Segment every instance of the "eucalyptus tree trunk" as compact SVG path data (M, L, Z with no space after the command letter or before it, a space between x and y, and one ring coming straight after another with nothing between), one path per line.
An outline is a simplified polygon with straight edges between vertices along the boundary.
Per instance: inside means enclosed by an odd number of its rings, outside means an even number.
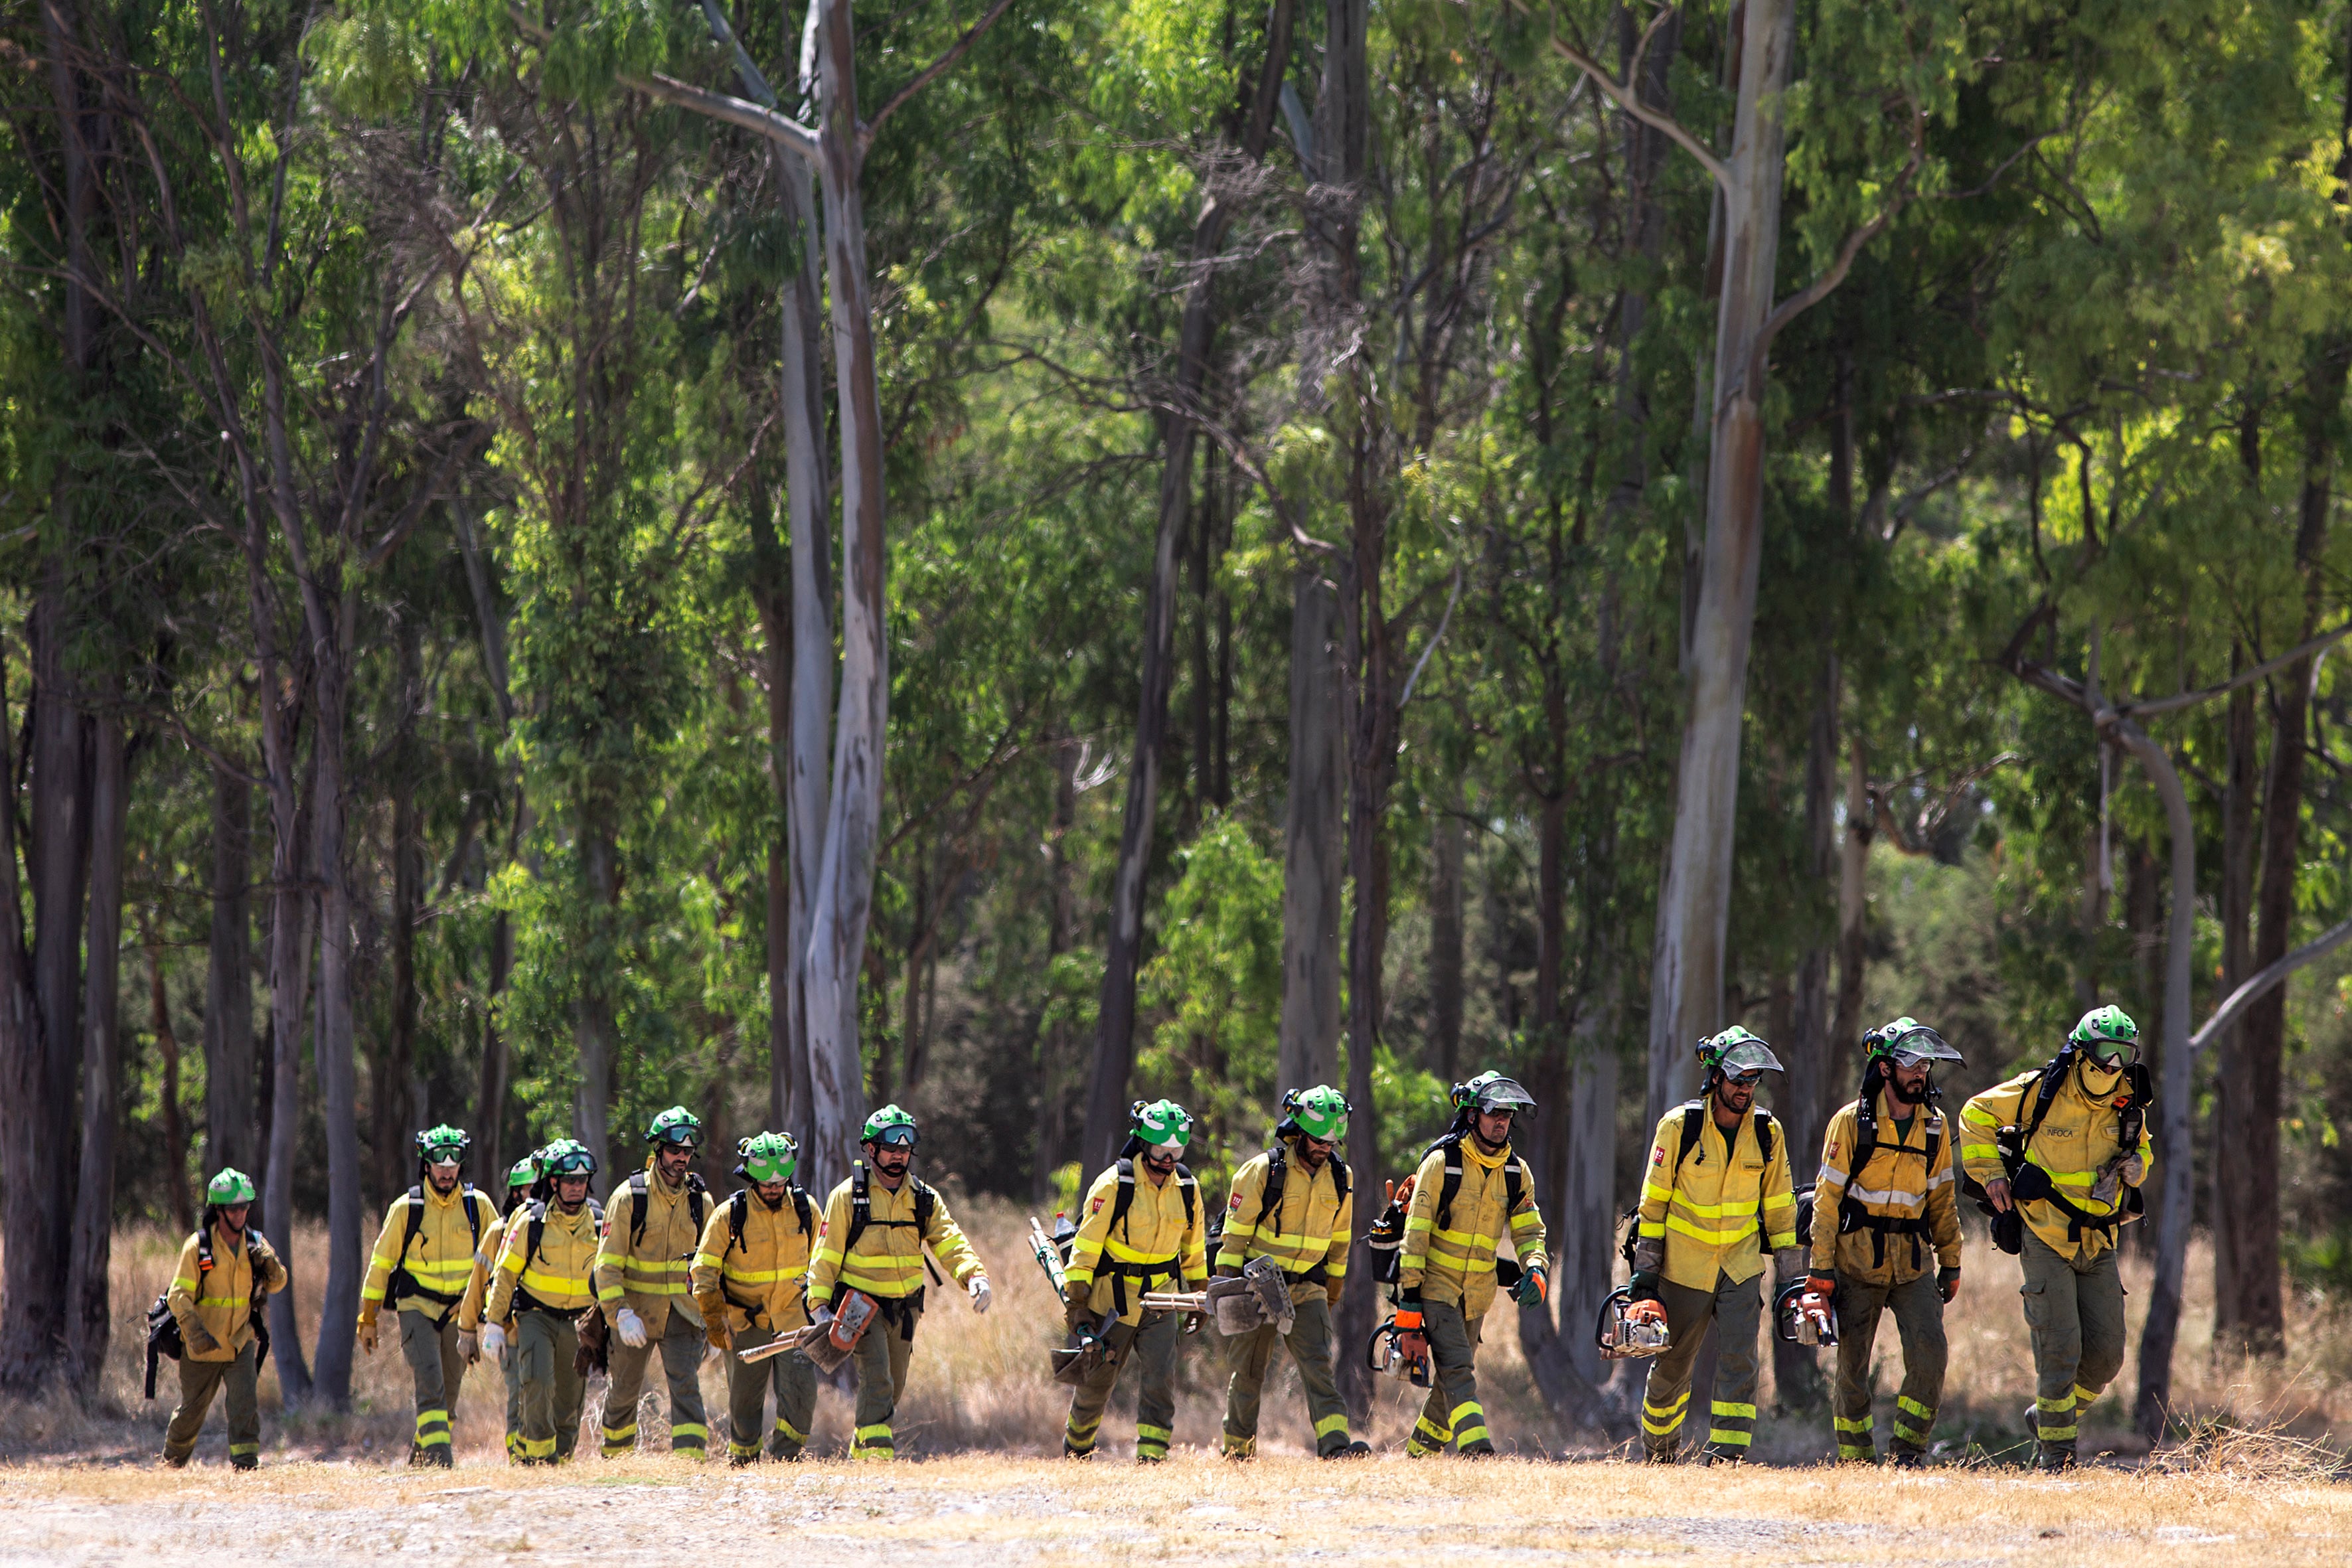
M2255 973L2252 953L2256 795L2261 786L2254 690L2247 686L2231 692L2225 721L2225 759L2221 836L2222 862L2218 901L2222 941L2221 994L2227 997ZM2239 1258L2252 1236L2226 1205L2252 1178L2236 1168L2257 1145L2242 1123L2251 1106L2242 1090L2242 1025L2221 1035L2210 1082L2213 1108L2211 1215L2217 1342L2230 1342L2240 1275L2264 1266L2259 1258ZM2242 645L2232 647L2232 675L2246 663Z
M1090 1169L1111 1161L1127 1129L1128 1081L1133 1067L1137 977L1140 960L1145 883L1153 847L1162 752L1174 672L1173 644L1180 552L1192 500L1197 410L1202 400L1213 333L1216 262L1237 212L1213 182L1191 238L1184 308L1179 324L1176 374L1161 416L1162 464L1152 570L1145 601L1137 726L1112 893L1095 1055L1090 1069L1084 1152ZM1266 21L1266 54L1242 135L1241 153L1252 165L1263 161L1277 110L1284 66L1290 53L1292 0L1273 0Z
M494 1011L513 969L514 936L510 916L501 910L493 917L488 963L488 982L475 1133L481 1148L480 1165L501 1195L509 1162L502 1140L509 1073L508 1045ZM506 627L469 510L464 500L453 500L448 508L475 608L485 666L502 734L510 728L514 712L506 657ZM511 862L532 822L519 772L508 780L513 797L505 847L506 859Z
M1765 325L1772 311L1783 177L1786 95L1793 42L1793 0L1747 0L1733 142L1723 195L1724 258L1713 373L1704 544L1685 674L1686 705L1677 766L1675 825L1657 910L1650 1014L1649 1110L1660 1115L1687 1078L1693 1042L1720 1027L1746 679L1760 562L1764 451Z
M228 1166L252 1173L257 1161L248 884L250 878L252 791L249 783L228 768L215 765L211 816L211 902L204 1032L207 1161L210 1170Z
M1288 779L1286 801L1282 1008L1278 1041L1278 1088L1284 1089L1330 1081L1337 1070L1339 1029L1343 746L1340 727L1336 592L1318 562L1310 559L1295 568L1288 707Z
M18 861L14 723L5 705L5 638L0 638L0 1171L10 1176L37 1170L41 1152L41 1112L45 1092L45 1045L23 925ZM0 1265L5 1271L0 1286L13 1301L19 1288L37 1293L40 1284L32 1268L39 1254L41 1183L9 1179L0 1192ZM11 1338L0 1325L0 1386L14 1392L34 1392L47 1373L47 1347L29 1335Z
M68 1372L77 1388L95 1390L105 1363L111 1319L109 1282L116 1152L122 1100L119 1028L119 965L129 780L127 741L120 716L110 713L99 715L91 727L89 883L82 1035L82 1109L79 1176L75 1186L65 1327Z
M299 1057L317 904L306 885L308 867L303 849L306 820L294 752L299 715L290 700L280 696L275 604L263 577L268 522L257 507L249 510L247 545L260 692L265 786L272 821L271 898L268 980L270 1011L271 1088L266 1179L260 1194L265 1233L276 1239L289 1272L289 1286L269 1298L272 1354L289 1407L308 1404L313 1387L296 1310L298 1287L302 1283L292 1252L294 1171L301 1117Z
M1433 823L1430 891L1431 928L1430 980L1432 1024L1423 1063L1444 1084L1457 1081L1465 999L1465 912L1464 882L1465 831L1457 804L1438 811Z

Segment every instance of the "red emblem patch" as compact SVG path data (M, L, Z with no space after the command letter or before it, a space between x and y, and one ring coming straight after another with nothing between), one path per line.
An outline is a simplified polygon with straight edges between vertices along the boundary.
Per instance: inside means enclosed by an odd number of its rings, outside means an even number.
M1237 1192L1231 1198L1228 1208L1233 1211L1238 1211L1242 1205L1242 1197Z
M1654 1167L1662 1167L1665 1162L1664 1149L1661 1146L1654 1149L1653 1157L1651 1163Z
M1097 1197L1091 1201L1089 1211L1091 1213L1099 1212L1104 1205L1104 1198Z

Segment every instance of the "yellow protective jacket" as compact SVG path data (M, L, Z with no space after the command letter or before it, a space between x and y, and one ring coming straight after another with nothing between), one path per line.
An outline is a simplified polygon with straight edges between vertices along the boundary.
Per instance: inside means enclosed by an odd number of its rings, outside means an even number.
M1535 1196L1536 1184L1531 1171L1507 1144L1496 1155L1486 1154L1473 1135L1465 1135L1457 1145L1433 1147L1418 1168L1401 1249L1399 1284L1406 1293L1419 1289L1424 1301L1458 1306L1466 1319L1478 1319L1490 1308L1496 1293L1496 1253L1507 1226L1515 1255L1523 1267L1545 1263L1546 1231ZM1440 1217L1449 1147L1456 1151L1461 1181L1446 1215ZM1510 1171L1517 1171L1518 1203L1509 1205Z
M926 1246L960 1285L984 1274L984 1268L939 1194L909 1173L894 1193L877 1178L868 1184L868 1215L862 1228L856 1224L855 1190L866 1173L863 1162L857 1162L852 1178L838 1184L827 1197L818 1247L810 1265L807 1291L810 1300L829 1305L840 1288L855 1289L877 1299L894 1300L912 1296L923 1286L922 1247Z
M1083 1207L1066 1276L1068 1286L1091 1289L1090 1308L1098 1316L1115 1310L1129 1323L1140 1321L1144 1291L1202 1289L1207 1279L1203 1201L1187 1172L1156 1184L1141 1162L1122 1160L1104 1171L1092 1184ZM1114 1228L1122 1184L1121 1166L1127 1166L1128 1207Z
M1292 1279L1292 1300L1302 1303L1336 1287L1344 1279L1351 1235L1354 1193L1341 1187L1337 1156L1310 1170L1293 1146L1285 1152L1285 1175L1278 1201L1269 1209L1265 1200L1272 1150L1245 1163L1235 1174L1215 1266L1237 1270L1256 1257L1271 1257Z
M722 1311L731 1334L755 1326L780 1334L807 1323L806 1279L819 1220L811 1205L805 1223L801 1213L808 1195L793 1188L773 1211L748 1188L719 1204L706 1223L692 1268L692 1284L698 1305L707 1323L714 1311Z
M461 1331L478 1331L484 1316L484 1309L493 1271L499 1258L508 1222L507 1216L502 1215L493 1218L484 1229L473 1272L458 1310L457 1323Z
M192 1233L183 1246L167 1302L183 1332L185 1358L200 1362L232 1362L253 1339L249 1310L257 1287L265 1295L284 1289L289 1276L267 1239L252 1229L232 1237L215 1223L210 1230L210 1267L205 1267L202 1233ZM200 1327L210 1335L216 1348L199 1352L193 1329Z
M1738 1284L1763 1272L1763 1250L1794 1247L1796 1209L1784 1129L1773 1122L1771 1152L1767 1159L1757 1128L1761 1112L1751 1106L1727 1141L1714 1116L1711 1097L1670 1109L1658 1123L1644 1173L1638 1225L1637 1260L1662 1250L1662 1272L1666 1280L1686 1288L1713 1290L1719 1274ZM1686 1112L1697 1109L1698 1137L1687 1159L1680 1156Z
M609 1322L617 1326L618 1314L625 1305L639 1316L652 1340L663 1336L673 1306L690 1311L691 1268L700 1243L703 1224L716 1203L691 1173L677 1187L666 1183L649 1162L646 1168L616 1184L606 1198L608 1225L594 1268L596 1296ZM637 1205L644 1205L643 1227L636 1224ZM705 1219L696 1218L698 1205Z
M536 1200L510 1215L482 1315L487 1321L508 1324L516 1310L536 1306L568 1314L595 1304L593 1268L598 1258L602 1213L593 1202L583 1202L577 1213L567 1216L559 1205ZM541 1222L538 1247L532 1251L530 1238L534 1221Z
M2102 1171L2131 1152L2120 1145L2122 1112L2115 1102L2125 1095L2128 1079L2123 1076L2105 1093L2093 1094L2079 1063L2062 1081L2047 1114L2025 1149L2026 1159L2046 1171L2060 1195L2092 1216L2121 1215L2120 1224L2137 1216L2123 1215L2124 1173L2118 1169L2100 1196ZM2031 1116L2042 1069L2032 1069L1988 1089L1969 1100L1961 1112L1961 1160L1969 1176L1982 1185L2007 1176L1994 1137L2001 1127L2021 1126ZM2052 1202L2039 1199L2021 1205L2022 1218L2034 1234L2063 1258L2089 1259L2116 1245L2113 1229L2081 1227ZM2143 1126L2136 1152L2142 1163L2140 1184L2153 1175L2153 1146Z
M1903 1285L1927 1270L1931 1257L1937 1267L1958 1268L1962 1257L1953 1136L1943 1113L1930 1106L1904 1107L1884 1089L1877 1096L1874 1148L1860 1149L1860 1100L1850 1102L1833 1114L1826 1130L1816 1184L1811 1266L1812 1272L1874 1286ZM1842 1205L1851 1201L1859 1215L1910 1228L1901 1232L1873 1227L1865 1220L1850 1229L1840 1221ZM1897 1133L1897 1110L1911 1111L1910 1126Z
M371 1321L390 1292L394 1311L405 1306L436 1319L461 1304L475 1271L478 1250L475 1230L478 1222L486 1238L497 1210L488 1196L463 1184L445 1198L425 1183L402 1194L389 1205L362 1291L362 1321ZM405 1242L411 1214L422 1211L414 1239ZM407 1277L395 1292L391 1288L392 1277L404 1269Z

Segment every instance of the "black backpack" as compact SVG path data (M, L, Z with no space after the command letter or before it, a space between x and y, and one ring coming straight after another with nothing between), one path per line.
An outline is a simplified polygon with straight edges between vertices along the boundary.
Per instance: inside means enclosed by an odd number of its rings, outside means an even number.
M625 1184L633 1205L630 1231L630 1242L633 1254L642 1241L649 1202L647 1172L640 1170L632 1174ZM698 1174L688 1171L686 1176L685 1190L693 1228L698 1240L704 1223L704 1198L709 1189Z
M1365 1239L1372 1254L1372 1272L1376 1284L1393 1287L1401 1283L1402 1237L1409 1215L1403 1204L1391 1201ZM1451 1207L1465 1177L1459 1145L1468 1134L1467 1127L1457 1127L1430 1143L1423 1154L1445 1150L1444 1174L1433 1218L1436 1228L1450 1228ZM1507 1225L1524 1197L1526 1167L1516 1152L1503 1169L1506 1186L1505 1219ZM1518 1263L1496 1258L1497 1286L1507 1290L1516 1287L1522 1271Z
M1267 1218L1277 1211L1284 1196L1287 1178L1286 1146L1279 1141L1267 1151L1267 1171L1258 1212L1253 1226L1254 1232L1262 1229ZM1349 1167L1334 1153L1326 1161L1334 1179L1337 1204L1344 1205L1349 1194ZM1322 1282L1326 1278L1326 1263L1319 1262L1289 1277L1298 1282Z
M2000 1250L2014 1255L2021 1250L2023 1225L2020 1205L2032 1201L2047 1201L2069 1219L2069 1239L2078 1241L2085 1229L2111 1232L2126 1220L2145 1214L2145 1199L2137 1186L2125 1187L2116 1214L2095 1216L2066 1200L2043 1175L2038 1183L2023 1175L2028 1169L2041 1173L2026 1157L2032 1142L2078 1056L2071 1044L2041 1070L2033 1090L2032 1112L2022 1124L2000 1128L1994 1141L2012 1189L2012 1207L2006 1215L1995 1210L1984 1187L1962 1170L1961 1191L1992 1221L1991 1237ZM2137 1152L2153 1099L2152 1079L2145 1063L2135 1061L2125 1072L2127 1100L2120 1114L2118 1142L2126 1154Z
M1097 1261L1097 1277L1112 1279L1116 1311L1123 1317L1128 1308L1127 1279L1165 1277L1166 1271L1150 1265L1119 1263L1106 1258ZM1124 1224L1135 1198L1136 1180L1133 1158L1123 1156L1117 1161L1118 1190L1105 1233L1106 1239ZM1179 1183L1189 1230L1198 1219L1198 1182L1187 1166L1180 1163L1175 1169L1175 1178ZM1069 1251L1064 1249L1064 1263L1067 1264ZM1178 1268L1182 1267L1180 1244Z
M1668 1184L1678 1178L1680 1169L1700 1144L1707 1113L1705 1098L1687 1101L1682 1109L1677 1153ZM1773 1154L1776 1124L1769 1112L1760 1106L1753 1108L1754 1126L1765 1163L1769 1166ZM1638 1203L1620 1215L1620 1225L1627 1227L1619 1253L1631 1270L1637 1243L1640 1207ZM1764 1229L1760 1204L1757 1225L1760 1246L1769 1238ZM1727 1153L1736 1152L1736 1129L1732 1147L1727 1147Z
M1914 1268L1923 1267L1927 1224L1924 1215L1905 1218L1874 1215L1850 1194L1852 1186L1860 1181L1868 1164L1877 1152L1923 1153L1930 1175L1943 1143L1944 1132L1941 1110L1933 1102L1940 1098L1940 1091L1933 1092L1924 1110L1930 1118L1923 1149L1913 1150L1901 1143L1888 1144L1880 1141L1876 1109L1876 1083L1865 1079L1864 1090L1857 1100L1855 1150L1838 1212L1838 1234L1842 1236L1867 1229L1873 1236L1874 1268L1884 1267L1889 1236L1908 1236L1911 1239Z
M920 1251L921 1237L927 1233L939 1201L937 1192L910 1173L908 1178L913 1187L914 1219L878 1221L872 1219L869 1171L864 1161L853 1163L851 1222L841 1249L845 1262L861 1236L877 1223L891 1227L909 1226L918 1230L919 1250L934 1284L944 1284L927 1252ZM837 1305L843 1287L836 1282L832 1305ZM919 1289L916 1294L919 1310Z
M147 1311L146 1354L143 1390L145 1399L153 1400L160 1360L165 1358L177 1362L185 1354L184 1340L179 1322L170 1308L168 1289L156 1297ZM257 1374L268 1357L271 1342L267 1320L267 1292L256 1292L249 1302L249 1323L255 1337ZM211 1237L211 1226L208 1221L198 1231L198 1288L200 1291L204 1276L215 1267ZM255 1242L264 1240L257 1228L247 1227L245 1252L249 1268L254 1267Z
M509 1310L536 1310L556 1314L559 1310L539 1301L521 1287L520 1275L540 1254L548 1220L549 1205L545 1198L530 1200L527 1209L526 1248L521 1268L518 1268L514 1300ZM593 1224L602 1227L605 1212L593 1198L587 1198L583 1204Z
M412 1296L423 1298L444 1309L434 1327L440 1329L463 1299L463 1292L450 1294L426 1289L409 1273L406 1265L408 1250L421 1231L424 1215L424 1190L421 1184L409 1188L405 1195L408 1203L403 1243L385 1289L385 1301L396 1311L403 1298ZM468 1218L473 1251L479 1252L483 1224L479 1205L489 1200L468 1183L461 1187L459 1197Z

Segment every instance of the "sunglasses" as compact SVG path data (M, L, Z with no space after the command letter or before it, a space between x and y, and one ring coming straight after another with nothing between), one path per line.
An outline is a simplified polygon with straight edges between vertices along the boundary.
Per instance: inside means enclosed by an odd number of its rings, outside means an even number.
M1762 1076L1762 1069L1746 1071L1726 1074L1727 1081L1734 1087L1752 1089L1759 1083Z

